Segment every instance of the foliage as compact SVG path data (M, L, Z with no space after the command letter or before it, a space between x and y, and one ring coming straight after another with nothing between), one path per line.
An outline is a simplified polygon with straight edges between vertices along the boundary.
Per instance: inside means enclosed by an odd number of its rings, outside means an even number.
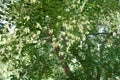
M11 80L23 80L27 79L40 80L44 79L46 80L50 79L61 80L99 80L102 78L103 80L110 79L108 78L114 79L120 75L119 62L120 64L119 52L120 48L119 43L119 31L120 27L119 10L120 12L119 5L120 1L110 0L54 0L19 0L13 3L12 1L8 9L8 14L4 13L7 17L8 25L4 25L4 27L1 31L1 35L0 60L7 64L9 63L12 68L8 67L8 71L13 71L10 76ZM16 70L16 73L13 72Z

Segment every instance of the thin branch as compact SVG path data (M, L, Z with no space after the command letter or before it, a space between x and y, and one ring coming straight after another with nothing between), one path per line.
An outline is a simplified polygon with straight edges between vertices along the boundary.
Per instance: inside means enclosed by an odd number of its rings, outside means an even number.
M113 33L113 32L106 33L108 32L105 32L101 33L94 33L89 35L96 35L94 36L101 35L111 35L112 37Z
M62 60L65 58L61 55L59 55L60 47L58 45L55 49L57 56L58 57L60 61L62 61L61 64L61 65L65 71L65 72L69 78L70 80L74 80L74 78L71 71L70 70L69 66L68 66L67 62L63 62Z

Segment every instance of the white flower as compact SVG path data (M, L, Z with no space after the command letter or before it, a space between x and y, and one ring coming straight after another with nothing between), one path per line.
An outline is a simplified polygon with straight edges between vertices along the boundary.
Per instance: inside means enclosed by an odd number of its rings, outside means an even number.
M54 42L58 39L55 38L53 38L52 41Z
M85 41L86 39L85 35L84 37L83 35L82 40Z
M89 34L88 30L86 33L85 31L85 34Z
M11 46L7 46L8 51L9 50L12 50L12 47Z
M35 38L36 36L36 34L33 34L32 37Z
M30 33L30 29L28 28L26 28L24 29L25 33Z
M80 45L77 47L82 48L83 41L80 41Z
M58 45L58 43L54 42L52 44L53 48L56 48Z
M31 3L36 3L36 0L31 0Z
M39 31L37 31L37 35L38 35L42 32Z
M54 55L52 54L48 55L51 57Z
M53 29L51 29L50 31L49 29L49 34L53 33Z
M24 18L27 22L30 18L30 16L25 16Z
M75 63L78 61L76 59L72 59L72 62Z
M61 35L65 36L65 31L64 33L62 30Z
M79 32L83 33L83 26L79 25L78 28L79 28Z
M76 6L77 5L73 4L72 7L75 8Z
M49 18L48 14L47 16L46 14L46 18Z
M64 52L59 52L59 55L62 56L64 55Z
M72 24L73 22L75 25L76 21L77 20L72 20Z
M46 40L44 40L43 39L42 44L45 44L46 42Z
M71 45L69 45L71 44L67 42L67 46L68 45L66 49L66 52L69 53L71 52L69 50Z
M67 12L69 12L71 10L67 8L67 9L64 10Z
M15 57L14 55L15 59L19 59L19 55L15 55Z
M36 27L40 29L42 29L41 25L38 23L36 23Z
M62 18L60 17L62 16L57 16L58 19Z

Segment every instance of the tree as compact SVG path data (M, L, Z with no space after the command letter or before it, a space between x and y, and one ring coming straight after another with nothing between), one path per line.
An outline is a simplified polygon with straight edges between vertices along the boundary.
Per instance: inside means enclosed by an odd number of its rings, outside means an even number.
M7 69L13 71L10 76L12 80L16 80L33 79L33 80L50 79L50 78L60 80L85 80L87 79L92 80L109 79L114 79L120 75L119 62L120 64L119 51L119 37L119 10L120 12L119 5L119 1L109 0L71 0L19 0L11 3L8 11L10 20L7 21L12 22L10 21L14 22L15 29L10 30L10 26L1 30L4 34L1 34L1 61L5 63L9 63L13 67ZM16 73L13 73L15 69Z

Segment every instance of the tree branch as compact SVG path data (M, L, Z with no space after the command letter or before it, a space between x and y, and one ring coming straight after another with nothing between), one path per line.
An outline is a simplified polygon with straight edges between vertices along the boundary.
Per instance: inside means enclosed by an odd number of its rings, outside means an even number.
M89 35L96 35L94 36L101 35L111 35L112 37L113 33L113 32L106 33L108 32L105 32L101 33L94 33Z
M71 71L70 70L70 69L67 63L66 62L62 62L60 63L65 72L69 78L70 80L74 80L74 78ZM57 56L58 57L61 62L64 58L62 55L59 55L60 47L58 45L55 49Z

